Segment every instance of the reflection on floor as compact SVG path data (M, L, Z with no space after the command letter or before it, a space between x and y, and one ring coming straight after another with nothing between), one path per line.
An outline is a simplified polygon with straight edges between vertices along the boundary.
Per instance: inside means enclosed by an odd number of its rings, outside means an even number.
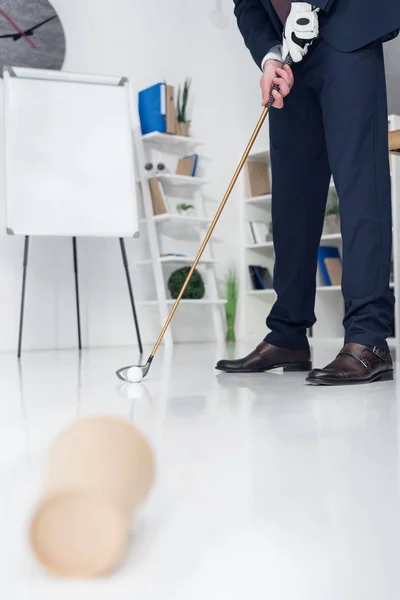
M19 367L14 355L0 355L0 488L1 530L0 591L5 598L39 600L72 598L167 600L396 600L400 597L399 572L399 483L398 386L396 381L348 388L322 388L305 386L303 374L224 375L214 372L215 361L225 355L241 355L252 348L242 346L218 349L212 345L179 345L170 353L161 349L144 384L119 384L113 372L122 365L139 360L125 349L83 351L80 359L76 351L25 353ZM122 568L114 576L97 582L68 582L52 580L38 569L29 555L26 539L26 523L38 492L47 449L58 432L76 418L96 414L114 414L130 419L150 438L158 461L158 481L149 501L135 520L132 548ZM333 350L321 347L315 350L314 364L321 367L333 357Z

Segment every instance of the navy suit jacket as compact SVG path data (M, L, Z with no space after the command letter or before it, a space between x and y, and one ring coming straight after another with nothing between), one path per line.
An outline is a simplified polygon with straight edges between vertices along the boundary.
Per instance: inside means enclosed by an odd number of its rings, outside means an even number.
M312 0L312 3L320 8L320 36L330 45L340 51L348 52L356 50L378 39L386 41L396 36L400 27L400 0ZM245 42L258 66L261 66L262 60L272 47L281 43L283 27L272 5L270 0L234 0L236 18Z

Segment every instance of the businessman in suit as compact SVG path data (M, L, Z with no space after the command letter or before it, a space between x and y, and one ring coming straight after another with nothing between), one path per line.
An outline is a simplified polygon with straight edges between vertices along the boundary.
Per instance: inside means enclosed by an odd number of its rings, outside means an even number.
M317 258L331 174L339 194L343 247L343 268L342 289L346 305L344 346L338 356L325 368L311 370L305 381L317 385L365 383L393 378L393 367L387 341L390 336L394 310L394 298L389 286L392 233L386 90L382 43L397 35L400 27L400 1L394 0L313 0L313 4L288 0L234 0L239 29L255 61L263 71L261 82L263 105L268 102L272 85L277 83L281 90L273 92L275 103L270 115L270 141L273 190L272 212L275 252L274 286L278 297L266 321L270 332L254 351L242 359L218 361L217 369L228 372L261 372L280 366L289 371L307 371L311 369L310 353L306 332L315 322L314 306L315 302ZM282 68L282 61L289 52L296 64Z

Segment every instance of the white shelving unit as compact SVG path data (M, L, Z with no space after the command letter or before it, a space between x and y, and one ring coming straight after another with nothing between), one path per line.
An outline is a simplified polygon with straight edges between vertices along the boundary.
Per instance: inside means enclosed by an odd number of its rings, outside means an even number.
M202 176L190 177L174 174L178 159L193 152L202 143L192 138L155 132L142 136L139 131L135 133L135 141L142 201L141 212L141 255L135 263L142 272L148 270L141 278L142 283L138 306L158 309L160 328L164 323L174 302L169 293L167 285L169 276L176 268L192 265L211 220L206 216L205 201L202 190L208 182ZM223 314L223 305L226 301L219 299L215 266L217 262L212 255L212 242L206 249L199 263L198 269L204 279L206 291L205 297L199 300L181 300L181 310L189 310L189 307L200 307L204 312L204 318L212 318L212 326L217 342L221 343L224 339L225 331L225 320ZM155 164L161 162L166 165L168 172L157 175L158 179L168 203L170 212L154 216L148 177L143 165L148 162ZM194 210L189 214L177 214L176 205L183 202L194 205ZM163 342L169 347L173 344L172 328L168 328ZM184 254L184 256L161 256L167 253ZM201 156L198 164L201 170Z
M250 198L246 174L243 178L243 200L241 204L242 241L241 264L240 272L241 276L239 314L239 340L260 342L266 331L265 320L276 299L274 290L253 290L247 265L253 264L267 267L272 275L274 263L274 246L272 241L258 244L249 243L247 231L248 221L270 221L271 205L272 198L271 194ZM340 286L322 286L317 280L317 288L315 309L317 321L312 331L312 340L333 340L342 341L344 333L342 322L344 315L344 302ZM393 250L394 280L391 285L396 297L400 299L400 211L397 206L400 199L400 156L391 155L393 220ZM321 236L321 245L337 246L342 254L342 239L340 234L327 234ZM400 347L400 303L396 302L395 319L397 335L388 341L393 346ZM269 169L270 154L268 149L251 153L248 160L265 162ZM389 130L400 129L400 116L391 115L389 119ZM333 182L330 189L334 190Z

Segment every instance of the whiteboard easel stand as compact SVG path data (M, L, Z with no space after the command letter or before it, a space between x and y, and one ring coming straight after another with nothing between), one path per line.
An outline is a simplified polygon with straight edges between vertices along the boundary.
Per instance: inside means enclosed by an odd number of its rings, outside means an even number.
M80 311L79 288L78 262L77 249L77 242L76 237L73 237L73 253L74 271L75 285L76 305L77 317L78 339L78 347L80 351L82 349L81 330Z
M19 324L18 347L17 355L20 359L22 351L22 343L25 305L26 289L26 284L29 250L30 237L25 235L23 261L22 289L21 294L21 303ZM132 310L135 328L140 354L143 354L143 348L133 292L124 238L119 238L123 264L126 276L130 301ZM78 265L78 260L77 237L72 237L73 251L73 259L75 286L76 312L77 316L77 324L78 346L80 352L82 349L81 325L80 312L79 278Z
M17 356L21 357L30 237L34 235L71 235L72 242L78 341L78 348L82 349L79 285L77 236L118 236L140 354L143 350L123 235L138 235L138 216L135 207L135 159L132 133L134 118L133 103L127 78L85 75L5 66L3 73L4 78L3 174L4 195L6 199L7 234L24 235L23 268ZM39 179L45 182L54 181L54 173L57 180L57 204L54 200L54 189L44 184L40 197L31 194L32 187L23 188L26 182ZM44 226L36 217L44 213L51 228ZM32 222L19 221L19 216L28 214ZM21 159L19 171L12 168L13 161ZM112 196L113 202L111 213L107 202ZM86 217L86 227L82 227L82 216ZM16 175L21 171L26 175L23 179ZM65 164L69 165L69 171L65 172ZM29 205L23 204L29 196ZM83 138L85 150L81 151ZM41 156L40 163L36 159L37 155ZM59 210L64 211L60 220ZM70 91L69 102L65 99ZM64 141L58 145L59 137ZM83 205L87 211L82 213Z

